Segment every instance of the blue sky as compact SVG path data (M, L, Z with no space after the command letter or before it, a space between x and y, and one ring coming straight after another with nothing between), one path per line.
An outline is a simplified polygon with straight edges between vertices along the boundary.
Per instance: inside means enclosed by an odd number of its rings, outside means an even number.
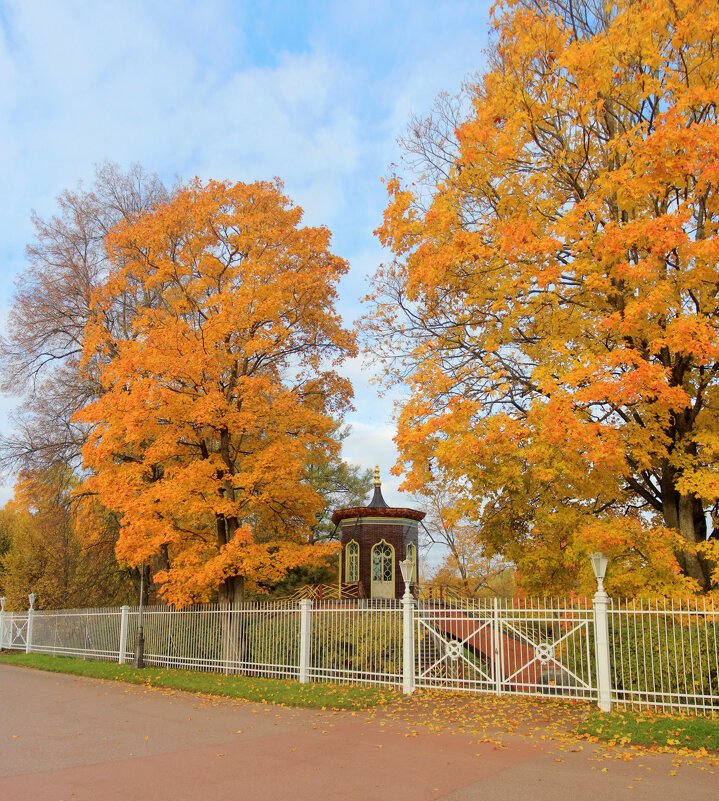
M91 183L95 164L108 159L124 166L136 161L171 183L175 176L249 181L280 176L290 197L305 210L305 223L327 225L333 233L333 250L350 261L351 271L342 286L340 307L348 324L361 313L359 298L366 292L366 279L386 257L372 233L381 220L386 195L381 180L400 156L395 140L404 133L410 114L427 114L437 93L457 91L464 79L482 70L490 3L485 1L291 2L224 0L0 0L0 268L0 326L11 301L15 277L24 267L24 246L32 238L31 209L46 217L54 212L56 195L82 180ZM388 476L394 457L391 398L379 399L359 361L347 366L355 385L357 411L349 418L354 430L345 447L345 458L363 466L381 465L388 502L399 503L398 480ZM0 426L13 401L1 400ZM0 489L0 503L12 492L7 484Z

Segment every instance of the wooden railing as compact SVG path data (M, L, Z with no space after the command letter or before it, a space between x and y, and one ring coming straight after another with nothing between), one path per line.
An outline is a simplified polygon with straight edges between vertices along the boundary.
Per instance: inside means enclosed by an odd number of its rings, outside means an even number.
M361 597L359 583L333 583L331 584L304 585L295 589L293 592L276 600L289 601L298 601L303 599L320 600L333 600L357 598Z

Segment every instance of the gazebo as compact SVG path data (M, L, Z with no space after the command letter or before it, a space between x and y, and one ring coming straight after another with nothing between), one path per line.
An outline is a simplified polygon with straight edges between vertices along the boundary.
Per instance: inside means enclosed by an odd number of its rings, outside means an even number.
M400 598L404 591L399 562L409 558L415 565L413 583L417 583L418 545L418 523L425 517L425 513L409 508L388 506L382 495L378 467L375 467L374 494L367 507L352 507L336 510L331 517L333 523L340 527L341 557L341 584L357 584L359 597L375 599L387 599Z

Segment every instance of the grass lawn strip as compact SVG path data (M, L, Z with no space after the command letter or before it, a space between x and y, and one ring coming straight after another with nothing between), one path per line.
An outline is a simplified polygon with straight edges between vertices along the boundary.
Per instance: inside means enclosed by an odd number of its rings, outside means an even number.
M579 734L606 741L611 745L622 745L629 744L649 746L668 747L675 749L689 749L697 751L719 751L719 720L705 717L681 716L633 710L617 710L607 714L594 709L576 729Z
M106 661L83 660L78 658L40 654L0 653L0 664L12 664L47 671L93 678L120 681L147 686L213 695L262 703L268 703L287 706L339 710L344 709L365 709L394 701L400 696L397 691L386 688L363 687L351 685L310 683L301 685L298 681L221 674L210 672L148 667L141 669Z

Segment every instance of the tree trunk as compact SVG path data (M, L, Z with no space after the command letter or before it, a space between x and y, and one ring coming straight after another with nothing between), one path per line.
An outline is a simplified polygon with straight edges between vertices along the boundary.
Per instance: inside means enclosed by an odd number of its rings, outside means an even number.
M225 610L222 614L222 660L225 664L225 674L238 672L238 663L246 662L249 649L247 638L247 624L246 617L242 610L242 606L244 602L244 576L239 576L225 578L220 587L220 602Z
M219 591L219 600L221 604L225 605L229 608L236 608L242 605L245 600L245 585L243 576L235 576L233 577L228 577L220 584Z
M691 545L696 545L706 540L707 531L702 500L693 495L680 495L675 488L676 470L666 463L662 472L662 499L663 515L667 526L679 531L686 542ZM683 573L697 582L701 592L707 592L711 586L712 565L692 548L678 550L675 555L678 563Z
M227 576L219 585L219 603L225 608L226 612L222 614L222 652L221 657L226 666L225 673L237 672L237 667L230 664L247 661L248 647L245 615L241 612L245 599L245 587L244 576ZM217 521L218 549L233 539L238 528L238 522L236 518L227 518L218 515Z

